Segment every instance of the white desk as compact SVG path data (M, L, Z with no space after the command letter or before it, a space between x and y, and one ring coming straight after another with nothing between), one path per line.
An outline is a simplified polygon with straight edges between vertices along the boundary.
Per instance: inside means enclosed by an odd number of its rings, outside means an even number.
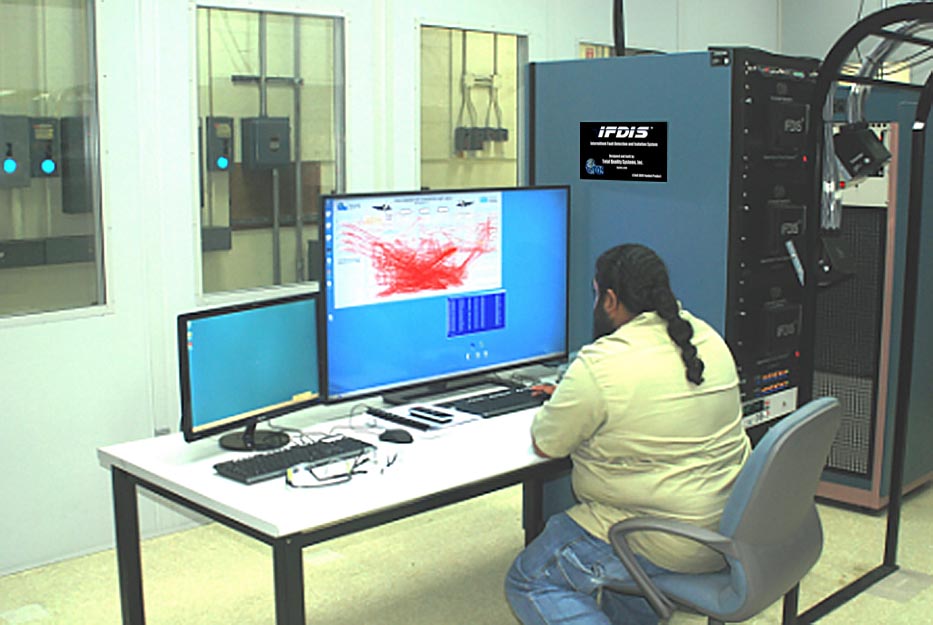
M545 461L531 450L529 428L534 409L461 425L430 434L414 433L415 443L404 445L378 442L375 435L356 431L346 434L377 444L381 453L398 453L398 460L384 471L355 476L351 482L317 489L292 489L281 478L247 486L216 475L212 466L237 454L220 450L213 438L187 444L179 434L108 446L97 451L100 463L111 470L123 625L141 625L145 622L140 554L137 487L144 488L272 546L277 625L305 625L302 552L303 547L522 483L526 541L530 541L542 528L541 509L542 482L570 468L567 460Z

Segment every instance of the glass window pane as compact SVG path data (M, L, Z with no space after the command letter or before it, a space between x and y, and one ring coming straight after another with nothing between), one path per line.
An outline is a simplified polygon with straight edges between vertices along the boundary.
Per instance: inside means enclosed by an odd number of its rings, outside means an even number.
M317 278L314 264L318 233L315 211L322 193L342 190L343 165L337 137L342 135L342 25L338 19L261 12L202 8L198 10L198 57L201 164L202 287L205 293L301 282Z
M519 66L525 43L524 38L513 35L428 26L423 26L421 32L421 183L424 188L508 187L518 185L518 96Z
M28 3L17 0L0 0L0 21L3 25L3 48L10 54L0 54L0 317L90 306L104 303L104 290L98 156L97 96L92 3L88 0L62 0L52 3Z

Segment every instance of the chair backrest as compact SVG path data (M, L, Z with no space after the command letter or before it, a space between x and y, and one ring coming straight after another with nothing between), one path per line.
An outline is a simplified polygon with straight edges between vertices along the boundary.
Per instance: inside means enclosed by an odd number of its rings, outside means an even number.
M818 559L822 548L822 529L814 501L816 490L841 418L840 404L836 398L819 398L799 408L769 430L754 449L738 477L724 511L719 532L733 540L738 558L727 558L731 568L732 584L740 610L729 620L743 620L755 614L778 599L800 581Z

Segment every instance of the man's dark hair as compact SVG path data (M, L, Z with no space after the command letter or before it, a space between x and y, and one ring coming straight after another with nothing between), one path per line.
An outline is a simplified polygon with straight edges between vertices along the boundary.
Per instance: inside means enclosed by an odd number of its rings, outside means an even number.
M694 333L692 325L680 316L679 305L670 287L667 268L659 256L650 248L637 244L623 244L607 250L597 260L595 277L601 300L607 289L612 289L625 308L634 315L649 311L656 311L667 323L668 333L672 340L680 349L686 372L686 378L691 382L698 385L703 381L704 362L698 357L696 348L691 341Z

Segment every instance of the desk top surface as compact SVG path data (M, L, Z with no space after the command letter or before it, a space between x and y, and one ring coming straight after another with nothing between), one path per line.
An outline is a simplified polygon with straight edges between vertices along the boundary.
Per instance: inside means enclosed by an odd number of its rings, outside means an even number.
M115 467L274 538L319 529L419 500L444 491L470 485L500 475L547 462L534 454L529 431L534 408L486 420L477 420L425 433L414 432L414 443L403 445L377 441L380 429L343 429L346 419L316 424L308 431L325 432L331 429L377 445L377 466L345 483L320 488L296 489L287 485L283 477L251 485L244 485L216 474L212 465L243 455L221 449L214 437L187 444L180 433L108 446L98 449L99 462L106 468ZM397 455L395 462L386 468L385 461L393 455Z

